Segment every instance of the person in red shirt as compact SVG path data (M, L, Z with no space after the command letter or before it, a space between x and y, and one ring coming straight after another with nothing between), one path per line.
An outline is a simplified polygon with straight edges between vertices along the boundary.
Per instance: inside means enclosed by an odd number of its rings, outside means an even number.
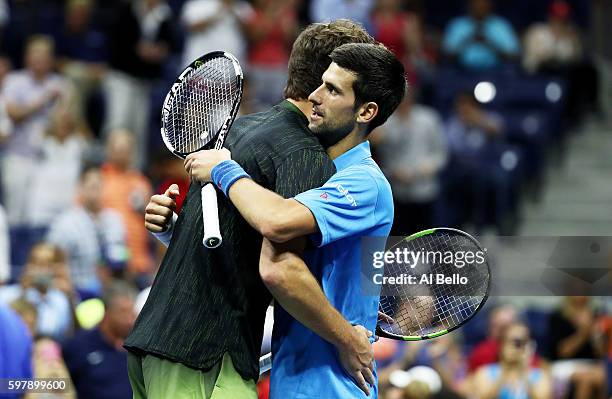
M470 372L474 372L481 366L497 362L500 345L499 340L503 330L511 324L517 321L517 313L514 307L510 305L501 305L490 312L489 319L488 334L485 340L476 345L470 354L468 360L468 367Z
M272 105L282 100L282 94L287 76L287 63L291 45L297 34L297 26L296 6L294 0L256 0L254 4L254 13L247 23L246 30L249 43L248 61L249 65L247 70L253 84L253 92L255 99L261 103Z
M399 0L378 0L372 16L372 25L375 32L374 37L394 52L404 65L408 81L411 85L415 85L418 81L417 72L415 62L422 55L423 47L422 49L423 38L419 19L415 14L403 11Z

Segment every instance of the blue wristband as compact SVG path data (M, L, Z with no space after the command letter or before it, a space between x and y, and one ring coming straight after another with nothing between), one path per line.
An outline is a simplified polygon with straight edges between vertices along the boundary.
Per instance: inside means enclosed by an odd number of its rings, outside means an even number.
M229 197L228 193L231 186L238 180L242 178L251 178L242 168L238 163L232 160L226 160L215 166L211 171L211 178L215 185L224 192L227 197Z

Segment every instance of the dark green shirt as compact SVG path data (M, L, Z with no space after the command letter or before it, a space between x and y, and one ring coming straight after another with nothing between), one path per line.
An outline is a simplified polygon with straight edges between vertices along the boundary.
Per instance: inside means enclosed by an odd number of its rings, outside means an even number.
M218 207L223 243L218 249L208 250L201 244L203 235L200 185L192 184L174 229L172 239L154 282L146 303L125 343L126 348L138 354L151 354L177 362L196 369L208 370L222 359L224 353L229 352L236 369L244 379L255 379L259 377L258 363L266 310L272 298L259 277L258 266L262 237L245 222L232 204L218 190ZM250 175L256 182L288 198L312 188L321 186L335 173L335 167L318 141L308 129L308 119L292 104L286 100L267 111L242 117L235 121L226 140L226 146L232 152L232 156Z

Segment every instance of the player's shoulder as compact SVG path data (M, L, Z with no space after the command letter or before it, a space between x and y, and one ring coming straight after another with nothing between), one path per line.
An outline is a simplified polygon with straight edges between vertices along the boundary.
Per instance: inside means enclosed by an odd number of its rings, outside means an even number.
M343 180L351 182L352 185L361 186L370 190L375 189L378 193L383 195L391 193L391 186L380 168L372 158L365 158L359 162L341 170L334 176L335 180Z
M275 143L279 141L294 140L300 142L308 142L306 143L318 142L307 126L307 121L303 115L294 110L289 110L282 102L272 107L268 110L258 114L259 118L265 118L259 128L254 132L263 141Z
M265 111L240 117L234 124L235 129L227 138L229 148L233 151L248 148L252 154L264 156L271 156L282 159L300 151L324 153L324 149L316 138L308 128L307 123L303 116L296 111L288 109L282 102Z

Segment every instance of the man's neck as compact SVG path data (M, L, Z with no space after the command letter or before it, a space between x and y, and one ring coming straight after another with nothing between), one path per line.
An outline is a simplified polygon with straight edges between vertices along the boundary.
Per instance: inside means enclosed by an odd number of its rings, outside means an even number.
M349 150L365 141L366 141L366 134L357 128L344 138L332 146L326 149L328 156L333 160ZM312 112L313 104L307 100L298 100L287 98L286 100L294 105L309 119Z
M297 100L289 98L285 99L294 105L304 114L306 118L310 119L310 116L312 112L313 106L313 105L310 101L306 100Z
M366 134L357 130L355 130L350 133L344 138L337 143L326 149L328 156L333 160L358 145L366 141Z

